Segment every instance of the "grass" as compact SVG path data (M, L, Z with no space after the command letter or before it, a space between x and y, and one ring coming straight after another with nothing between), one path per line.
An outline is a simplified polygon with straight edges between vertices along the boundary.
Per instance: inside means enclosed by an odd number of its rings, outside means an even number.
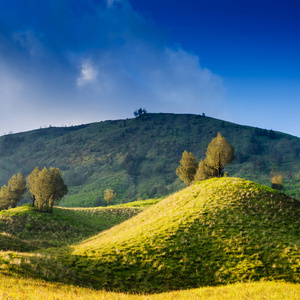
M90 274L101 288L149 292L201 286L225 284L245 280L272 279L299 282L300 266L299 236L300 222L300 203L269 188L244 180L229 178L209 180L195 185L173 195L129 220L78 245L73 247L74 262L78 265L77 272L89 265Z
M140 212L140 208L121 208L115 207L101 208L65 208L55 207L52 215L47 213L39 213L33 209L29 204L9 210L0 212L0 250L26 252L44 248L65 246L83 240L124 221Z
M139 200L131 202L126 203L124 204L116 205L113 207L124 207L122 208L129 207L136 207L145 208L154 205L164 199L162 198L158 198L160 199L155 199Z
M250 300L248 299L257 300L298 300L300 297L300 285L281 282L267 282L245 283L238 283L220 287L209 287L187 290L176 291L165 293L150 295L143 295L139 294L135 295L123 293L118 293L103 291L97 291L92 289L79 287L60 283L51 283L38 279L19 278L7 276L0 276L0 300L16 299L37 300L41 299L41 295L43 295L43 299L47 300L62 299L68 300L79 299L92 300L96 299L101 300L107 299L114 300L165 300L177 299L214 300Z
M270 188L248 181L236 178L221 178L208 180L189 187L149 207L130 219L77 244L60 248L49 248L38 254L3 253L0 257L1 269L11 274L21 274L33 277L119 292L138 293L154 293L210 286L226 285L231 283L265 280L280 280L292 283L300 283L300 202Z

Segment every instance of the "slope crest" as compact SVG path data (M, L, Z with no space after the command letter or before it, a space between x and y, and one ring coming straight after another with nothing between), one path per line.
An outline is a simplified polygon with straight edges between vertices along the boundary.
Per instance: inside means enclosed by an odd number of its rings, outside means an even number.
M189 187L169 197L131 219L73 247L73 267L87 279L92 277L95 286L110 289L151 292L187 288L236 282L241 280L280 279L293 282L300 282L300 233L300 203L292 198L256 183L236 178L221 178L208 180Z

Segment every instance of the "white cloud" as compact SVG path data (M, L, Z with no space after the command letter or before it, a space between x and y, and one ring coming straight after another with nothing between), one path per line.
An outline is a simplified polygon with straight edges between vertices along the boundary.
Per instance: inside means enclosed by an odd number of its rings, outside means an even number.
M95 80L97 76L97 71L93 65L88 61L85 61L81 66L81 72L80 76L77 80L77 84L78 86L82 86L89 82L95 81Z
M53 125L86 123L100 120L131 117L134 110L142 106L150 112L205 113L216 116L216 106L224 100L224 89L221 78L212 72L201 67L197 56L177 47L166 46L164 34L153 23L133 10L127 0L108 0L106 7L93 0L78 0L82 5L82 9L87 6L85 11L73 10L72 1L62 0L64 5L58 6L54 14L45 3L44 13L49 15L38 14L35 5L27 9L27 3L21 4L37 18L34 24L39 24L36 29L32 24L23 24L8 34L0 32L0 105L6 108L1 120L1 132L28 130L29 124L32 129L49 124ZM10 21L18 25L18 19ZM16 116L17 122L12 119L12 115ZM54 22L44 22L45 18ZM113 5L117 1L121 5Z

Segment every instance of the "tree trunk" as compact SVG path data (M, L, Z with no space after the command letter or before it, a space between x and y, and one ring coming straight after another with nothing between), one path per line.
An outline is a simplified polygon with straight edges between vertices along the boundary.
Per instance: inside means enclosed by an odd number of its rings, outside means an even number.
M218 176L220 179L221 175L221 169L222 171L220 156L220 151L218 154L218 159L219 157L218 162Z

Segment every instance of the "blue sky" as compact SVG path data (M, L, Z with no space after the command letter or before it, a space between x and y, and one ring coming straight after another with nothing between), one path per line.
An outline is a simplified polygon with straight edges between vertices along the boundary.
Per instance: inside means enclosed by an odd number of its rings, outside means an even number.
M299 113L300 109L300 2L295 0L282 1L250 0L209 0L164 1L128 0L59 0L40 1L0 0L0 133L25 131L51 125L57 126L87 123L103 120L133 117L133 111L141 106L150 112L201 113L236 123L286 132L300 137Z

